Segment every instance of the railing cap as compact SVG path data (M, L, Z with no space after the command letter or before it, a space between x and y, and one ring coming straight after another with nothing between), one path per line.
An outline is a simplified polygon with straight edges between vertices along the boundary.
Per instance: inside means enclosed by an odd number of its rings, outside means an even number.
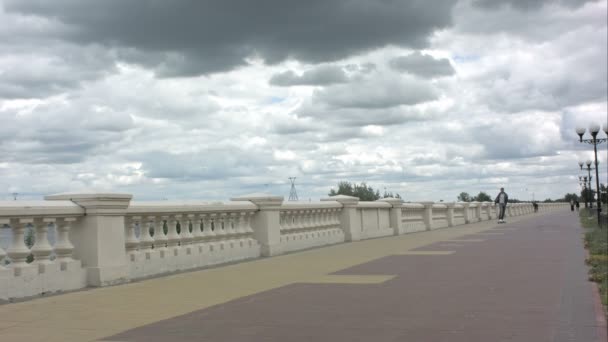
M376 201L388 202L393 208L397 208L402 207L404 202L402 199L398 198L393 198L389 197L387 198L383 198Z
M331 196L326 198L322 198L321 201L335 201L340 203L344 205L354 205L358 204L359 200L359 198L358 197L343 195L334 195L336 196Z
M248 201L253 203L259 207L274 207L279 206L284 202L284 197L282 196L273 195L268 193L253 193L245 195L231 198L230 201Z
M64 201L69 200L86 209L87 213L109 215L119 214L124 214L133 196L131 194L121 193L103 193L85 192L83 193L63 193L45 196L45 200L51 201L58 200Z
M422 201L418 203L422 204L425 207L431 207L433 206L435 202L433 201Z

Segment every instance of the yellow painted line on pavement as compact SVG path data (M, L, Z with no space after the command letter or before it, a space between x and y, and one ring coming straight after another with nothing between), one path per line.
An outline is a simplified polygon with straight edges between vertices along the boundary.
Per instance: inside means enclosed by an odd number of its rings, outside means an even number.
M407 251L405 252L397 253L397 255L418 255L416 256L425 255L433 255L431 256L440 255L450 255L456 252L454 251Z
M447 242L480 242L487 241L484 239L452 239Z
M323 276L319 276L307 279L300 283L319 284L380 284L392 279L396 277L396 275L325 275Z

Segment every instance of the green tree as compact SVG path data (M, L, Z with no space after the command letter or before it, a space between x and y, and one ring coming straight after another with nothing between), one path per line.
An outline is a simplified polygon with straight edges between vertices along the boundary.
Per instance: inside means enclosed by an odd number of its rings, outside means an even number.
M328 194L329 196L342 195L352 196L357 197L362 201L374 201L384 197L384 198L389 197L401 198L400 194L393 195L393 192L385 192L383 196L381 195L380 191L368 185L364 182L360 183L361 184L346 182L348 181L342 181L338 183L337 190L332 188Z
M468 193L466 192L462 192L458 195L457 199L458 201L463 202L470 202L472 199Z
M572 201L576 201L578 198L578 196L574 193L568 193L564 196L563 201L570 203L568 202Z
M490 202L494 200L486 193L482 191L474 198L475 201L480 202L485 202L489 201Z
M594 195L593 191L587 188L586 188L581 191L581 198L583 202L588 203L592 203L593 201Z

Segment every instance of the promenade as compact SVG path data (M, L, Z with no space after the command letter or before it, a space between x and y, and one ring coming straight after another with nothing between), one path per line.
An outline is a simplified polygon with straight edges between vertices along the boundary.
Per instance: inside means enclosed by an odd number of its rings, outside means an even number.
M102 288L90 289L17 303L0 305L0 340L4 342L17 341L275 341L409 341L414 342L457 341L519 341L523 342L604 341L605 321L601 321L592 285L587 280L585 258L578 217L569 211L561 210L552 213L508 218L509 223L499 225L493 220L445 229L354 242L208 269Z

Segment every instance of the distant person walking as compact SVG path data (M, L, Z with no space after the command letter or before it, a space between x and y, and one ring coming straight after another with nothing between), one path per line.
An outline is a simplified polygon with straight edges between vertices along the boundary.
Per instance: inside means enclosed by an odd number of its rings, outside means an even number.
M501 188L499 193L495 200L495 204L499 205L499 217L498 223L505 223L504 217L506 208L508 201L508 195L504 192L504 188Z
M571 211L574 211L574 205L575 205L573 200L570 201Z
M580 208L580 204L578 200L576 200L575 203L576 211L578 212Z

